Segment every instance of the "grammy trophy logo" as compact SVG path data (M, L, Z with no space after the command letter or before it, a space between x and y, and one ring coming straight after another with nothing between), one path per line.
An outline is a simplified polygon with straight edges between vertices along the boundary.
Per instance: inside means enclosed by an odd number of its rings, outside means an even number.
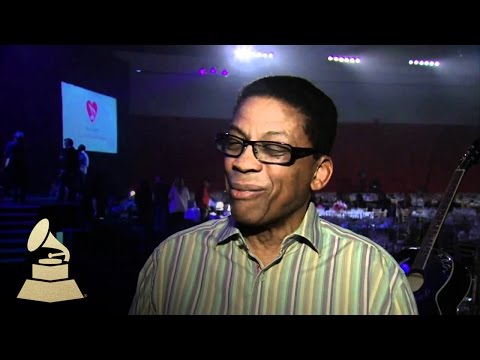
M27 248L31 253L40 248L46 248L58 251L48 253L48 257L39 259L37 264L32 264L32 279L27 279L16 298L52 303L69 300L80 299L84 297L74 279L68 279L68 263L70 259L70 251L58 240L54 236L49 230L49 220L45 218L37 223L31 232L28 239ZM58 258L63 256L63 260Z

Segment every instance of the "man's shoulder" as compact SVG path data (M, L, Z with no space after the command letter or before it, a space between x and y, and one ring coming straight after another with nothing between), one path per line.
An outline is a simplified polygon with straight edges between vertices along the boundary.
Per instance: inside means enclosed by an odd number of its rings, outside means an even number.
M324 237L333 236L341 241L342 243L347 244L355 245L361 247L367 247L373 250L377 250L384 254L386 251L384 248L373 240L363 235L359 234L341 226L328 221L324 219L320 219L322 226L322 232Z
M321 218L322 224L322 230L323 238L326 239L334 237L337 242L338 249L342 248L342 252L351 247L353 252L368 253L369 254L370 261L379 261L390 266L396 267L398 264L391 253L381 245L373 240L367 237L335 224L329 222Z
M181 242L204 242L208 240L210 242L217 242L223 239L223 235L230 226L229 222L229 218L224 218L220 219L216 219L207 221L200 224L195 225L191 227L180 231L171 235L166 239L161 244L170 245L175 244Z

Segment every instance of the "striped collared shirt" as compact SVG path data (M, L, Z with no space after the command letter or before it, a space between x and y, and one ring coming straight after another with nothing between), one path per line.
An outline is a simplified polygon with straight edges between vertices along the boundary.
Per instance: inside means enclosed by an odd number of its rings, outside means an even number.
M387 251L369 239L321 219L311 203L302 222L296 231L283 240L279 256L262 270L254 256L249 253L247 243L231 217L207 222L173 235L160 244L146 262L139 275L136 293L128 314L335 314L418 314L417 306L405 275L397 263Z

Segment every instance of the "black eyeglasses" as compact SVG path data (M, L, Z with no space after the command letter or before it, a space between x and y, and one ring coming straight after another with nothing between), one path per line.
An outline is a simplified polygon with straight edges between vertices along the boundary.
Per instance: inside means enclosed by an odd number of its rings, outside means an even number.
M311 155L321 153L318 150L311 148L294 147L288 144L284 143L269 141L252 141L246 140L228 133L223 133L216 136L215 141L217 149L226 156L238 158L243 152L248 145L252 145L254 154L257 160L263 163L269 164L286 165L292 165L296 159L302 158Z

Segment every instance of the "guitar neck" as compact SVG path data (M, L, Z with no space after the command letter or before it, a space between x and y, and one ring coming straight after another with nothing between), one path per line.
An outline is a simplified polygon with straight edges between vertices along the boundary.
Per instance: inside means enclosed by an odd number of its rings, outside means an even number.
M424 270L429 257L445 219L465 173L465 169L456 169L441 200L434 217L431 222L425 235L417 255L412 265L412 269Z

